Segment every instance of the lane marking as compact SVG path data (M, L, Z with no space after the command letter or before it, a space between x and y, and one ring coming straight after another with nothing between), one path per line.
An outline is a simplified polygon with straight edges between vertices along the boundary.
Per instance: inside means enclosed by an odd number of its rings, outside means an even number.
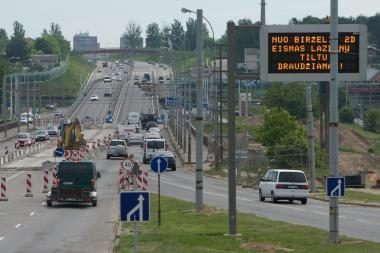
M365 220L359 219L355 220L358 222L369 224L372 222L370 222Z
M314 211L313 213L327 216L330 215L328 213L318 212L319 211Z
M42 202L41 204L42 206L46 205L46 202Z
M302 208L298 208L284 205L278 204L277 205L273 205L277 207L282 207L295 210L301 211L305 211L306 210Z
M7 178L7 182L8 182L21 175L25 173L25 171L21 171L21 172L14 174L11 176Z
M0 241L1 241L5 239L5 237L0 237Z
M30 215L30 216L34 216L35 212L31 212Z
M20 224L18 224L14 227L17 229L22 225Z

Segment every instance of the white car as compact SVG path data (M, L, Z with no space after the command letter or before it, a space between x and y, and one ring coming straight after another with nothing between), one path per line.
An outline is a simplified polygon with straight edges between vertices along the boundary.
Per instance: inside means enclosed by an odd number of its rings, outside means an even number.
M309 185L304 172L300 170L271 169L266 172L265 176L261 180L259 186L259 200L264 202L265 198L270 198L273 203L275 203L279 200L287 200L292 203L295 200L299 200L302 204L306 204L307 202L309 187Z
M160 133L160 128L158 127L151 127L150 129L149 127L149 132L152 133Z
M96 95L92 95L90 99L90 101L98 101L98 96Z

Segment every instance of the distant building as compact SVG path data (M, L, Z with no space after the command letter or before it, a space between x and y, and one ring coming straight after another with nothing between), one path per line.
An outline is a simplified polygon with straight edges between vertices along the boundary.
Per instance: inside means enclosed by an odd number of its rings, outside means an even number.
M42 55L32 55L31 58L32 62L35 64L42 66L43 69L46 70L50 69L58 65L58 56L54 54L46 54Z
M73 50L77 52L85 51L90 50L95 50L100 48L99 44L97 41L97 36L90 36L89 33L80 33L73 36Z
M259 70L259 49L257 48L245 48L244 50L245 62L244 62L248 72L258 72Z

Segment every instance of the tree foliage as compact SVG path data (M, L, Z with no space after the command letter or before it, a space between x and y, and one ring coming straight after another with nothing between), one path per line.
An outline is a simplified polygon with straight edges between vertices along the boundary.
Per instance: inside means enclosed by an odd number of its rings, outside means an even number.
M304 119L306 116L306 100L305 85L298 83L286 83L288 84L280 83L273 83L271 87L267 90L264 102L269 108L276 107L287 110L290 114L298 119ZM313 113L315 117L319 117L319 103L317 95L317 92L312 92L312 97Z
M346 123L353 123L354 121L354 114L352 108L348 107L342 107L339 111L339 118L341 122Z
M2 28L0 28L0 53L1 55L4 51L5 52L7 44L8 44L8 38L6 30Z
M304 162L307 149L306 136L306 132L302 125L299 124L293 116L292 116L285 110L277 108L274 108L265 114L263 124L257 131L257 138L262 144L268 148L267 155L272 158L272 164L278 167L285 168L300 168Z
M170 41L171 27L168 25L163 25L163 28L161 30L161 40L162 46L166 48L170 48L171 46Z
M196 48L196 20L192 18L190 18L186 21L186 25L185 40L186 50L190 51L194 51Z
M20 22L16 21L15 21L13 25L13 29L14 31L8 44L7 45L6 52L8 59L13 58L18 58L22 60L25 60L29 58L30 53L25 36L25 31L22 24Z
M160 48L161 46L161 38L159 25L156 23L152 23L148 25L145 34L146 32L146 48Z
M175 50L183 50L184 42L184 29L180 21L176 19L175 19L171 25L170 43L172 48Z
M364 116L364 128L365 130L377 133L380 133L380 109L374 108L372 108L368 110Z
M142 48L143 46L143 40L141 36L142 33L141 26L132 21L130 21L127 26L125 31L121 39L123 40L125 49L126 48L133 48L131 49Z

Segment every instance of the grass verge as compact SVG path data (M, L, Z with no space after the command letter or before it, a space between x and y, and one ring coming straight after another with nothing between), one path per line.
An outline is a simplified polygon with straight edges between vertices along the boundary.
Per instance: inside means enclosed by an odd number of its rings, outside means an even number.
M378 252L380 244L360 240L341 236L341 245L331 245L327 244L328 233L322 230L299 225L294 225L246 214L239 214L237 218L238 224L238 231L242 236L232 237L223 235L228 231L227 212L223 210L207 207L200 213L195 212L193 203L178 200L166 197L161 197L162 220L161 226L157 226L157 196L153 194L152 203L152 217L151 221L138 226L140 231L138 248L140 253L148 252L163 253L195 253L228 252L232 253L247 252L264 252L272 253L276 252L323 253L369 253ZM133 252L133 233L123 233L116 248L117 253ZM132 225L125 224L124 230L132 229Z
M380 204L380 194L374 194L366 192L364 192L359 189L346 189L345 192L345 196L340 198L340 200L345 201L355 202L362 203L375 203ZM328 198L324 189L317 193L313 193L313 195L319 198L325 199L327 200Z

